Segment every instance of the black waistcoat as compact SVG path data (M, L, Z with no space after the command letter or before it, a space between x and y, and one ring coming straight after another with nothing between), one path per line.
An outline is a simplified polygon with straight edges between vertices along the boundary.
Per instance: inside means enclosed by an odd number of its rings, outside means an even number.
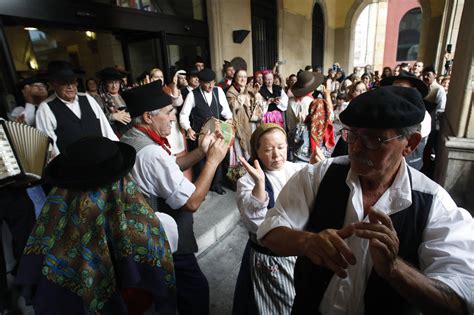
M263 96L265 100L267 100L271 98L281 97L282 91L282 87L281 87L277 85L273 85L272 88L273 93L271 93L265 85L260 88L259 93ZM270 105L269 103L268 110L266 111L270 112L276 110L281 111L277 106L275 103L271 103Z
M320 184L315 203L305 230L317 232L330 228L339 229L343 227L350 190L345 181L351 165L340 165L332 163ZM419 267L418 248L422 240L422 234L426 224L432 201L432 195L412 190L412 203L409 207L390 216L399 239L399 257L417 268ZM315 265L307 257L299 256L295 266L295 284L296 294L292 314L319 314L319 307L327 287L334 273L328 269ZM368 280L364 297L365 307L365 314L420 314L416 308L401 296L384 280L373 269ZM408 168L408 174L411 182L411 174ZM337 192L337 198L335 198L334 192Z
M220 105L218 97L218 92L217 88L213 88L212 93L212 99L210 107L204 98L201 88L197 88L192 91L194 95L195 106L192 110L190 115L192 119L192 129L196 132L200 132L203 125L210 117L214 117L221 120L221 113L223 109L222 105Z
M166 204L165 199L158 197L150 197L152 198L147 198L148 202L155 212L163 212L171 216L176 222L178 230L178 248L176 254L188 254L197 252L198 248L193 229L193 213L186 211L178 209L173 209Z
M55 132L57 138L56 145L61 153L70 144L86 136L102 136L100 122L93 111L89 102L86 96L82 96L78 95L78 100L81 112L81 117L80 119L57 97L48 104L56 119L57 125Z

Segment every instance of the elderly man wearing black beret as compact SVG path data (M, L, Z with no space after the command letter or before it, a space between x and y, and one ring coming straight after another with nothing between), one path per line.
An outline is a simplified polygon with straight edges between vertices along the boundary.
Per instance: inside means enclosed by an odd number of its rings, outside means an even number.
M293 307L293 314L409 314L424 313L457 314L472 313L474 302L472 292L474 277L472 252L474 248L473 219L467 211L458 207L446 191L421 173L407 165L404 158L415 149L421 138L419 130L425 109L420 93L414 89L396 86L386 86L363 94L354 99L339 117L346 127L345 132L349 146L349 155L328 159L314 165L309 165L290 179L282 190L273 209L269 211L257 234L259 241L279 255L299 255L295 268L295 281L296 295Z
M133 128L121 137L121 141L133 146L137 152L136 161L131 173L139 186L141 191L148 199L154 210L168 214L176 221L179 236L177 250L173 255L175 269L178 300L178 310L180 314L209 314L209 289L207 279L200 269L194 254L198 249L193 229L193 213L197 211L204 200L209 189L213 177L218 166L226 155L227 147L223 139L207 134L199 141L199 147L184 156L177 158L171 154L170 146L166 137L171 133L171 122L176 120L175 110L171 96L164 92L160 80L124 92L123 97L127 104L132 120ZM201 173L193 185L185 176L182 171L192 166L205 157L207 158Z

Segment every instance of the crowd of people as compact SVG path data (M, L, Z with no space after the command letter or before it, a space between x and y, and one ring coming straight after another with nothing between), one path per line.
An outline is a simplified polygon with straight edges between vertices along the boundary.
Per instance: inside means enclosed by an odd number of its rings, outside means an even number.
M429 179L437 151L436 141L445 108L450 76L437 76L434 67L419 61L373 72L372 66L356 67L348 76L337 62L323 75L321 67L308 66L283 79L277 63L273 69L252 73L225 61L222 70L223 79L216 84L216 74L199 58L191 69L176 71L169 83L157 67L140 75L139 84L128 84L129 73L117 65L98 70L97 77L85 80L86 93L78 93L78 79L84 74L66 61L50 61L47 73L22 80L20 86L26 105L12 111L12 120L40 129L53 140L43 185L0 187L1 219L9 226L13 240L15 282L37 314L143 314L147 311L168 314L209 314L209 285L195 257L198 250L193 228L193 217L210 191L225 195L225 187L236 190L236 203L249 234L235 288L233 314L371 314L380 312L393 314L434 313L472 313L474 306L473 220L468 211L458 207L444 189ZM6 276L1 278L0 305L5 311L11 308ZM225 141L224 126L232 126L233 141Z

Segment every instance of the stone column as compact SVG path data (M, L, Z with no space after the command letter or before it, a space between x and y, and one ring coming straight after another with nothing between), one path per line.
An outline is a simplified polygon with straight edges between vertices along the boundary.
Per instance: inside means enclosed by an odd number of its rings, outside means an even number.
M385 39L387 20L387 16L388 4L386 0L382 0L378 3L377 10L377 20L375 34L374 53L373 70L379 70L381 74L384 66L383 61L384 53Z
M218 81L222 78L222 67L224 60L230 61L235 57L241 57L247 62L249 75L251 75L253 67L252 50L252 33L248 34L242 43L233 43L233 31L242 29L251 31L251 9L250 0L238 1L234 0L230 1L218 0L208 0L206 3L209 28L210 51L211 59L211 67L216 73Z
M446 46L451 43L452 47L452 53L455 53L461 17L461 13L463 9L464 4L465 0L455 0L451 1L447 1L445 7L440 35L441 35L441 39L437 49L436 62L436 69L438 74L443 74L445 61L444 57L446 52Z
M472 25L472 12L474 12L474 1L465 1L458 33L455 62L454 62L445 115L443 120L440 153L437 158L436 167L434 176L435 180L445 187L459 205L474 212L474 198L472 191L474 184L474 142L474 114L472 82L473 76L474 29Z

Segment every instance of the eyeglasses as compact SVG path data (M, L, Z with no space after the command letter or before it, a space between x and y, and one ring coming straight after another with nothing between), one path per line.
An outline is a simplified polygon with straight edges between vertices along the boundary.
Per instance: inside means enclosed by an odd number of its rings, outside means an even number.
M401 134L391 138L387 138L370 135L360 134L350 129L344 128L342 131L342 136L345 141L349 144L354 144L359 137L362 143L367 149L372 150L376 150L380 149L381 145L390 141L403 137Z

